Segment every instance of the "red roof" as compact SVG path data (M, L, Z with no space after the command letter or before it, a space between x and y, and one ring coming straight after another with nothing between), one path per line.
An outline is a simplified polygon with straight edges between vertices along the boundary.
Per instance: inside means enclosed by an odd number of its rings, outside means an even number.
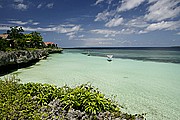
M44 41L45 45L51 45L55 43L51 42L45 42Z
M0 37L4 39L7 39L8 35L9 34L0 34Z

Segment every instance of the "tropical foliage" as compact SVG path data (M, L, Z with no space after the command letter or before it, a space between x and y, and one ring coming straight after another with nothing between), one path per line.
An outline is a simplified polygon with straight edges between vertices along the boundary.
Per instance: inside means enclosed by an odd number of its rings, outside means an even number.
M23 28L21 27L16 26L14 27L10 27L11 30L7 30L7 34L9 35L9 38L14 40L18 39L22 39L24 36L23 32L24 32Z
M6 50L9 46L9 41L8 41L4 39L0 38L0 51L6 51Z
M0 50L1 50L5 51L7 48L18 49L35 48L41 48L45 47L43 40L43 39L40 33L35 31L36 32L32 32L28 34L25 34L23 33L24 31L22 27L14 26L16 27L10 27L10 30L7 30L8 37L9 38L5 39L0 38Z
M42 108L47 108L52 101L57 100L61 103L61 112L58 113L59 115L63 111L68 111L73 109L76 110L84 111L87 115L96 115L101 112L105 112L107 111L111 113L116 114L121 115L120 106L114 101L108 98L107 98L95 88L89 84L85 84L78 86L74 88L71 88L66 85L62 87L58 87L53 85L37 83L29 83L21 84L19 79L18 79L14 76L10 77L6 77L3 81L1 78L0 83L0 119L42 119L42 116L48 116L48 114L53 114L50 112L42 111ZM126 118L131 119L135 119L135 115L124 114ZM51 115L52 119L54 117ZM56 113L57 114L57 110Z

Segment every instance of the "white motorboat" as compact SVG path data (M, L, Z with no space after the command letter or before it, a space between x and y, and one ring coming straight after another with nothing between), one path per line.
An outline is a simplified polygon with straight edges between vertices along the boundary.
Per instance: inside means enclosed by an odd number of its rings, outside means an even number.
M113 55L107 55L107 61L112 61Z

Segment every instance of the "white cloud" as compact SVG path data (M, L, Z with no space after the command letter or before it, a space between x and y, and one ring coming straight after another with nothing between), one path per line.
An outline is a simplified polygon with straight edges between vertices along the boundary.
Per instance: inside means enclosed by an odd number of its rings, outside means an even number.
M47 32L58 32L56 28L55 27L53 28L45 28L37 27L39 28L26 27L21 27L26 31L34 31Z
M12 25L0 24L0 30L9 30L11 26Z
M157 0L148 0L149 3L157 2Z
M54 4L55 3L50 3L46 5L48 8L53 8Z
M39 22L36 22L32 23L32 25L36 25L41 24Z
M113 0L107 0L107 3L110 4L111 4Z
M60 24L59 26L51 28L53 31L60 33L65 33L65 34L69 33L69 35L73 33L76 33L82 30L81 26L79 25L75 25L70 27L68 26L69 27L65 26L67 27L62 27Z
M105 24L106 27L114 27L122 25L126 27L125 29L130 28L128 27L140 28L147 27L148 25L144 18L145 17L139 17L132 20L127 21L127 20L121 17L120 18L120 13L118 12L121 12L132 9L138 6L144 2L146 0L124 0L124 2L122 2L121 6L119 6L117 5L121 3L120 2L115 4L115 3L112 5L108 5L108 9L104 10L104 11L97 14L95 20L93 21L103 21L107 22ZM110 3L112 2L112 0L108 0L105 2ZM115 10L113 10L114 8L115 6ZM123 34L122 32L121 34ZM106 36L108 36L107 34Z
M42 27L35 28L27 27L23 27L25 31L40 31L44 32L42 31L47 32L54 32L61 33L69 35L73 33L73 32L76 33L82 30L83 30L80 25L75 25L72 27L63 27L60 25L55 27L54 27L40 28Z
M57 32L61 33L65 33L76 32L83 30L82 29L80 25L76 25L72 27L62 27L61 25L57 27L53 27L55 28Z
M66 35L71 36L77 34L74 32L69 32L71 33L67 33Z
M142 30L141 30L137 33L140 34L148 33L148 31Z
M107 27L115 27L121 25L123 22L123 18L114 18L112 19L104 25Z
M160 30L177 30L180 26L180 22L178 21L172 21L174 20L180 16L180 5L179 7L180 1L178 0L122 0L122 4L120 3L121 1L119 0L119 3L113 1L113 5L108 4L108 1L109 1L110 4L113 0L107 0L105 1L108 5L108 8L102 12L98 13L94 21L105 21L105 26L108 27L113 27L120 26L125 28L120 30L115 30L99 29L91 30L91 32L104 35L105 37L114 36L118 34L140 34L147 33L151 31ZM132 15L133 19L129 19L119 17L121 13L126 11L131 10L141 5L142 4L148 5L147 11L145 11L145 15L143 16L133 16ZM98 1L99 0L95 1L98 2ZM117 5L120 4L119 6Z
M59 26L66 27L74 27L76 25L72 24L63 24Z
M27 21L29 23L27 24L37 25L41 23L37 22L36 22L31 19Z
M91 46L89 47L94 46L92 47L99 46L110 46L115 42L116 42L114 38L105 38L101 37L103 38L99 37L99 38L94 37L92 38L86 38L78 39L82 41L83 41L84 45L84 46L88 47L86 46Z
M145 21L143 17L137 17L139 18L132 19L127 22L126 23L125 25L129 27L142 28L144 28L148 26L149 24Z
M13 5L15 9L21 10L25 10L29 7L27 5L20 3L21 4Z
M177 35L180 35L180 32L178 32Z
M10 26L11 27L15 26L11 24L0 24L0 30L10 30Z
M115 12L114 11L110 11L110 12L106 10L102 12L97 14L96 19L93 21L107 21L109 18L110 17L115 15Z
M119 30L119 34L130 34L137 33L135 30L131 28L132 29L128 28L126 28L122 29L120 32Z
M69 40L71 40L75 38L76 37L75 33L76 34L75 32L71 32L66 34L68 37L69 35Z
M105 0L97 0L95 4L96 5L104 1Z
M95 30L90 30L91 33L100 34L106 35L107 36L111 35L112 36L116 36L114 35L119 34L119 32L114 30L102 29L93 29Z
M48 27L44 28L40 27L35 28L29 27L21 27L26 31L33 31L48 32L55 32L64 34L71 35L77 33L78 33L78 32L83 30L80 25L75 25L72 27L63 27L60 25L58 26L52 27ZM9 30L10 28L10 26L15 26L13 25L7 25L9 26L5 25L0 25L0 30ZM22 21L18 22L21 24Z
M103 37L107 37L112 36L113 37L117 35L126 34L130 34L137 33L137 31L133 29L127 28L125 28L120 30L116 30L102 29L98 29L90 30L91 33L100 34L105 36Z
M33 20L24 21L16 20L10 20L12 21L7 21L10 23L20 25L24 25L28 24L37 25L41 23L37 22L33 22Z
M42 28L36 28L26 27L22 27L24 31L42 31Z
M1 4L0 7L1 8L3 8Z
M109 15L110 15L109 12L105 11L101 12L103 13L99 13L96 15L96 19L93 21L102 21L103 19L103 21L107 20Z
M148 9L148 14L145 15L145 19L147 20L158 21L164 20L170 18L174 18L178 16L179 14L180 16L180 6L177 5L180 4L180 1L176 0L149 0L150 7Z
M14 0L14 2L18 2L23 3L23 0Z
M166 30L177 30L175 29L180 28L180 21L167 21L169 22L165 21L167 22L163 21L162 22L154 23L149 25L145 30L148 31L163 30L163 29Z
M20 25L24 25L29 23L28 22L18 21L9 21L7 22Z
M43 7L42 6L42 4L40 4L36 7L39 8Z
M31 19L27 21L30 23L32 23L34 21Z
M103 2L109 5L114 1L112 0L95 0L97 1L93 4L96 5L101 4Z
M71 35L70 37L69 35L69 40L71 40L77 37L75 35Z
M77 37L82 38L86 35L80 35Z
M113 38L107 38L101 37L103 38L99 37L95 37L97 38L82 38L79 40L90 41L111 41L116 39Z
M60 25L62 28L62 26L67 27L71 27L71 29L67 28L69 29L65 28L64 27L61 31L61 33L67 33L65 34L69 37L69 41L70 40L74 39L73 40L77 37L79 38L83 38L84 36L85 35L76 36L77 33L83 29L79 27L81 26L78 25L68 24L66 25ZM66 29L66 30L65 31L65 29Z
M145 1L146 0L124 0L121 5L121 6L117 8L117 10L118 12L130 10L134 8L139 6L139 5Z

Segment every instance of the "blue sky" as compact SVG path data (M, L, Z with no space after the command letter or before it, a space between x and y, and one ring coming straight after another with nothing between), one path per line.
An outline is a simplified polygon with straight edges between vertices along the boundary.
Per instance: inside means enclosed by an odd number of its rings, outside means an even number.
M4 33L8 30L10 26L22 26L24 30L28 33L32 31L36 31L40 32L44 39L44 41L52 41L56 43L62 47L93 47L102 46L119 47L156 46L180 46L180 0L0 0L0 33Z

